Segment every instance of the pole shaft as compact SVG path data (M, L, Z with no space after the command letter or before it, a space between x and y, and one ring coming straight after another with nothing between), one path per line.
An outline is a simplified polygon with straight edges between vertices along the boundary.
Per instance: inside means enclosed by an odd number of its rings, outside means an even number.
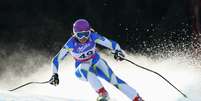
M168 80L160 74L152 70L139 65L127 59L123 59L133 64L138 67L139 67L148 71L156 74L162 78L174 88L179 92L186 98L187 98L187 95L186 95L182 92Z

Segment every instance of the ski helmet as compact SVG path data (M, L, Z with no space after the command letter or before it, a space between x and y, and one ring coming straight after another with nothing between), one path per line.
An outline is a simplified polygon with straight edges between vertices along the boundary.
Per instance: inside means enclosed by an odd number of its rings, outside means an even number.
M90 31L91 27L88 21L84 19L79 19L75 21L73 25L73 31L74 33L81 32L85 32Z

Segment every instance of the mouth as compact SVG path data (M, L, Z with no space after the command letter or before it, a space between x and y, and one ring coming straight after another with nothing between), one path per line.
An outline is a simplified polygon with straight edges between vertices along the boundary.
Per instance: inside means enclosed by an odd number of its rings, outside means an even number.
M81 39L77 39L82 43L85 43L88 39L89 38L85 38L85 37Z

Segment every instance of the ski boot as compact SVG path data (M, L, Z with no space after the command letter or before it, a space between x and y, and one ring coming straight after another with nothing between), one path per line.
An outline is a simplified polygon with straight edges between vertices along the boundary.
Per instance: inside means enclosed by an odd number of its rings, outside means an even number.
M102 87L103 88L100 88L97 92L99 95L97 99L97 101L109 101L109 96L106 90Z
M145 101L139 96L140 95L136 96L133 100L134 101Z

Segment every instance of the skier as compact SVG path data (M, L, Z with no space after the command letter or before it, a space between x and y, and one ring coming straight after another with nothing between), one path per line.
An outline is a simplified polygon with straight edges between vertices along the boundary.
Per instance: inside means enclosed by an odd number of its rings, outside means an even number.
M75 60L75 65L76 69L75 73L77 77L81 79L81 80L88 81L90 84L98 94L99 95L97 99L97 101L108 101L109 97L108 93L101 83L97 76L98 76L104 79L121 91L133 101L143 101L136 91L136 90L131 87L126 83L114 74L113 72L105 60L101 58L97 50L96 49L96 44L98 44L106 47L110 49L111 49L114 54L114 59L122 61L125 56L123 51L120 47L119 44L114 41L110 40L94 31L91 27L88 21L84 19L79 19L74 22L73 27L73 34L65 44L61 50L59 52L52 60L52 64L53 74L50 80L50 84L55 85L55 86L59 84L59 78L58 74L59 62L65 58L69 52L72 55Z

